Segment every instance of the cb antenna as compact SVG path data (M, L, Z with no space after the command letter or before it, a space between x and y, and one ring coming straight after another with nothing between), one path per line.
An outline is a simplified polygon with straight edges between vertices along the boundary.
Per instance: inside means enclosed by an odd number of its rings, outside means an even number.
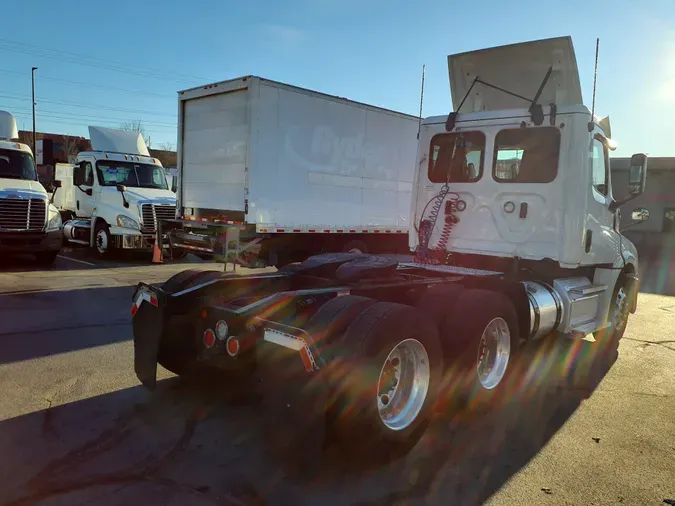
M423 65L422 73L421 90L420 104L419 113L418 128L417 139L419 140L420 133L421 129L422 116L423 110L424 84L425 84L425 73L426 65Z
M593 87L591 119L588 125L589 132L592 132L594 125L595 113L594 115L595 107L596 92L597 80L598 58L599 52L599 37L596 40L595 62L594 73L594 83Z

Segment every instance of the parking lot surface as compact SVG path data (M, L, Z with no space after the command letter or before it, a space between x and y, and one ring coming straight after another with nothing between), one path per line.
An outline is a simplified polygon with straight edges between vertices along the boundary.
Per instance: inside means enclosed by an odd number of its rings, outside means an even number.
M50 270L37 270L28 259L4 260L0 269L0 436L0 505L93 505L160 504L171 505L374 505L569 504L661 504L675 497L675 301L658 281L645 287L617 355L601 359L591 341L547 342L524 351L519 361L526 365L517 387L503 404L488 412L439 417L410 455L393 462L327 458L311 481L294 475L266 448L255 400L228 399L221 384L190 386L162 369L158 389L152 393L140 386L134 374L129 310L135 282L161 282L186 267L222 270L222 265L193 261L152 265L148 256L101 261L77 250L64 251Z

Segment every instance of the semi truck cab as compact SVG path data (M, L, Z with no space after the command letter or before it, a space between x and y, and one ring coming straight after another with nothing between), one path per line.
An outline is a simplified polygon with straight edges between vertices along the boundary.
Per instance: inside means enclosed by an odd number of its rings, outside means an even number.
M0 111L0 253L34 254L39 264L52 265L62 245L62 221L58 211L51 202L46 190L38 181L33 154L29 146L18 141L18 131L15 119L9 112ZM55 180L54 185L57 192L61 181Z
M91 246L101 255L107 255L113 249L150 250L154 243L158 220L175 218L176 197L168 186L165 172L160 161L150 155L140 133L90 126L89 130L93 151L79 153L76 165L56 165L57 177L62 178L63 190L57 194L56 204L64 217L64 235L69 242Z

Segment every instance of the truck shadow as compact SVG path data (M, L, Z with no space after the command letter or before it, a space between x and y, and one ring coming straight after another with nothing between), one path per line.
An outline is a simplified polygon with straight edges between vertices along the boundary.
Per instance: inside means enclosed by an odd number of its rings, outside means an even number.
M75 290L50 291L27 293L5 293L0 296L0 365L128 341L132 338L129 310L134 286L114 287L83 288Z
M591 342L546 342L525 351L518 359L518 371L498 403L485 412L465 411L437 418L418 445L406 456L398 458L361 454L357 451L328 452L310 477L299 478L265 445L258 404L225 384L195 386L175 378L160 381L155 392L133 387L67 404L52 407L0 422L0 473L11 486L0 491L0 505L45 504L48 499L58 497L65 503L112 504L96 500L122 487L131 502L152 504L162 500L146 496L149 485L164 498L192 497L184 503L207 501L252 505L277 504L352 504L364 506L387 505L410 500L422 500L427 504L480 504L490 497L538 453L594 390L616 359L614 352L602 357ZM301 446L292 450L299 454L306 449ZM350 448L359 447L357 437Z

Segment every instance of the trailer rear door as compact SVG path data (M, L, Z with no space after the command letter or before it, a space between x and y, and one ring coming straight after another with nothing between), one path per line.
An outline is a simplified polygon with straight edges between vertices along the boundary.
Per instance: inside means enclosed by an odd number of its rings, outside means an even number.
M248 112L249 94L247 88L208 95L182 101L183 111L181 168L182 204L183 208L206 209L214 209L226 211L244 211L246 195L246 169L249 131Z

